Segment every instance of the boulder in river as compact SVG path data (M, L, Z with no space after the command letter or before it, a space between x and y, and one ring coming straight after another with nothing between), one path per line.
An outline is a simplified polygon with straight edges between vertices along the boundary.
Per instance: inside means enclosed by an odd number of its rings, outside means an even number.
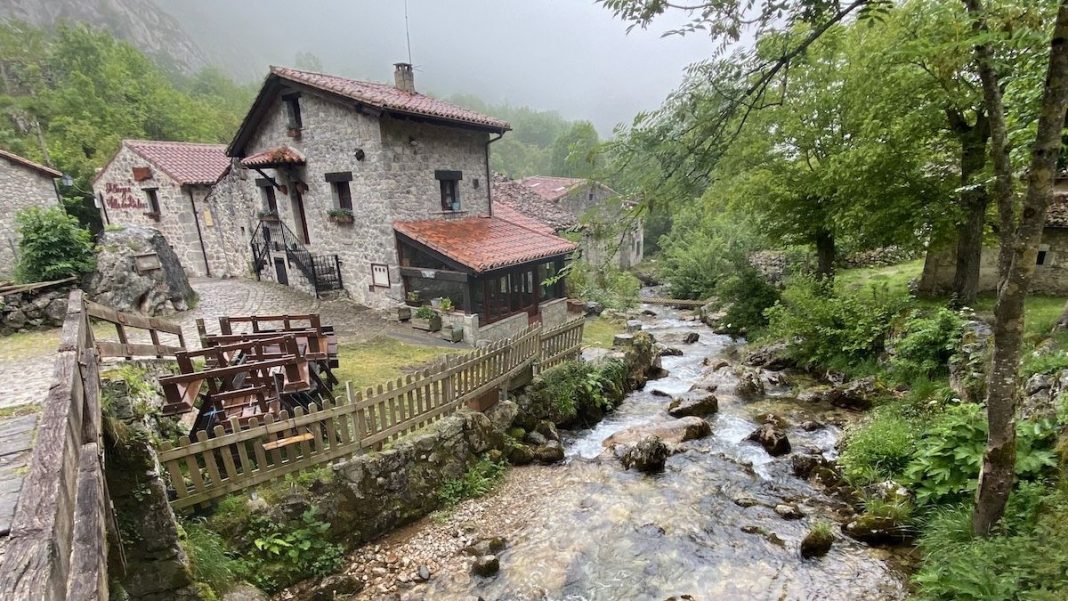
M871 408L875 398L883 392L877 384L873 376L852 381L842 386L834 387L826 393L825 399L835 406L853 410L867 410Z
M556 463L564 459L564 452L562 447L558 441L550 441L549 442L534 449L533 453L534 457L539 463L548 464Z
M865 513L844 525L842 529L845 534L857 540L873 545L893 544L907 542L911 537L911 533L906 525L889 516L882 516L869 513Z
M316 587L311 597L311 601L332 601L337 598L343 598L360 592L364 587L364 583L358 578L352 575L344 574L336 574L325 577Z
M699 333L695 332L687 333L683 339L683 343L688 344L692 344L697 342L700 338Z
M747 440L753 441L761 444L768 453L773 456L780 456L791 452L791 444L784 430L777 427L772 423L763 423L747 437Z
M739 381L736 387L736 394L741 398L747 400L755 400L764 395L765 391L765 387L758 372L753 370L744 370L739 376Z
M482 577L490 577L498 573L500 568L499 558L494 555L487 555L476 558L472 565L472 572L476 575Z
M698 417L684 417L680 419L664 423L649 424L617 432L603 442L603 446L607 448L623 445L632 445L647 437L654 436L667 444L677 444L687 441L702 438L711 434L711 427L708 422Z
M507 456L509 463L519 466L533 463L535 456L533 450L527 445L516 443L508 449Z
M674 398L668 406L668 413L673 417L679 418L692 416L701 417L718 412L718 398L710 392L699 390L687 392Z
M821 557L827 554L833 544L834 538L833 534L825 524L819 524L810 530L801 542L800 547L800 553L803 558L807 559Z
M536 426L535 431L549 441L553 441L560 442L560 435L554 423L548 420L542 420Z
M633 468L646 473L654 473L662 471L670 452L668 448L660 438L655 436L647 436L631 447L622 455L621 462L625 469Z
M662 357L669 356L683 356L683 350L673 347L664 347L659 350L658 355Z
M796 362L788 358L786 355L787 346L785 342L777 342L769 345L760 347L753 350L744 358L743 363L748 366L753 367L760 367L772 371L778 371L796 366Z
M814 479L831 486L841 480L841 474L835 462L827 459L818 452L813 453L800 453L792 456L791 461L793 474L799 478L806 479Z
M795 504L789 504L783 503L775 506L774 509L775 513L785 520L797 520L803 518L804 514Z

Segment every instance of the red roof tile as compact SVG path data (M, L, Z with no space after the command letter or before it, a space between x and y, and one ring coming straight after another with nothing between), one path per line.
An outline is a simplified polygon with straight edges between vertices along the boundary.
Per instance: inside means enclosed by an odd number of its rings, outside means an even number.
M564 196L574 188L587 182L587 180L574 178L543 176L532 176L521 179L519 183L529 189L535 192L544 199L554 201Z
M261 152L251 155L243 159L241 163L247 167L267 167L279 165L301 165L305 163L305 157L297 150L285 145L270 148Z
M1045 227L1056 228L1068 228L1068 195L1064 194L1055 194L1047 210Z
M52 178L58 178L62 176L62 173L56 170L7 151L0 150L0 156L22 166L29 168Z
M294 69L286 67L271 66L271 73L281 78L348 98L378 109L445 120L457 123L473 125L502 131L511 129L508 122L478 113L422 94L404 91L392 85L381 83L355 80L331 75Z
M225 154L225 145L181 142L136 140L123 140L124 145L153 164L181 185L207 185L216 183L230 166L230 160Z
M573 243L554 235L538 231L501 218L480 216L454 220L397 221L393 225L396 231L478 272L483 272L565 254L577 249Z
M528 229L544 234L555 235L555 230L549 225L535 218L527 216L515 207L506 202L495 200L493 206L494 217L499 218Z
M558 231L573 228L578 225L578 220L573 214L551 201L545 199L535 192L516 181L510 180L498 174L494 174L492 185L492 191L495 214L499 206L506 205L523 216L533 219L548 226L552 231Z

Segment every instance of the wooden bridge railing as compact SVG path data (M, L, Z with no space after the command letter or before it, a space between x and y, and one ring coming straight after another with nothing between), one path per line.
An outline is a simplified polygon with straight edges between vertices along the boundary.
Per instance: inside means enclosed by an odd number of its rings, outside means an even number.
M321 405L312 404L307 411L297 407L292 416L283 411L277 419L271 414L244 424L231 420L229 435L221 424L211 433L199 431L195 440L182 436L177 446L164 442L159 457L176 492L174 508L187 508L302 470L374 449L440 419L498 389L507 388L509 381L536 365L554 364L579 355L584 321L580 318L548 330L536 324L514 336L462 356L448 358L431 368L363 392L354 392L348 382L345 395Z
M115 326L118 342L106 341L96 341L96 347L101 357L124 357L129 360L136 356L154 356L158 358L175 355L186 350L185 342L181 327L157 318L126 313L89 301L84 301L86 311L89 317L111 323ZM127 327L147 331L152 344L138 343L130 343L128 336ZM160 333L176 336L178 341L177 345L161 343Z
M53 380L40 415L32 458L21 490L0 572L0 601L103 601L108 598L107 575L107 531L115 528L103 470L102 419L100 405L99 363L82 291L71 292L53 373Z

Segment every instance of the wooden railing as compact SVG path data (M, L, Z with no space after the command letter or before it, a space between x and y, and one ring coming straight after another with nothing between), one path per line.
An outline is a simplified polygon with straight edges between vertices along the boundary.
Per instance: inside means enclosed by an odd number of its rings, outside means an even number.
M115 531L103 470L102 419L100 405L99 363L82 291L75 290L70 294L51 386L41 411L32 458L19 497L0 573L0 601L107 600L107 530Z
M195 441L180 436L177 446L164 442L159 456L177 496L171 504L177 509L191 507L304 469L332 462L382 445L425 426L498 389L507 389L510 380L542 364L554 364L579 355L584 321L580 318L547 331L537 324L514 336L462 356L449 358L428 369L361 392L353 392L350 382L346 384L346 394L320 406L312 404L307 411L296 408L292 417L284 410L278 419L268 414L262 421L254 418L244 425L231 420L229 435L221 424L211 433L199 431Z
M91 318L108 322L115 326L118 342L106 341L96 341L96 347L101 357L124 357L129 360L136 356L153 356L157 358L175 355L186 350L184 336L180 326L155 318L121 312L106 306L89 301L84 301L87 314ZM147 331L151 343L130 343L127 330L128 327ZM177 345L161 343L160 335L162 332L177 337Z

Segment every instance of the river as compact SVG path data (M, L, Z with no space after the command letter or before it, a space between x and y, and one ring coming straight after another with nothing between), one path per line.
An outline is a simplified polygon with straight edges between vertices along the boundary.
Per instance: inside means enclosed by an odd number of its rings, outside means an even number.
M906 597L903 577L892 567L889 554L842 536L833 517L842 505L791 473L790 455L774 458L745 437L758 426L754 416L770 410L788 419L793 452L816 449L832 458L844 415L828 407L802 406L790 399L790 387L771 388L765 400L744 402L732 393L737 379L730 367L712 371L719 358L729 357L734 343L692 318L691 313L647 306L658 315L642 317L644 327L663 345L683 349L683 355L662 358L669 375L627 396L622 405L594 428L564 435L567 459L563 465L515 468L500 492L466 503L452 517L425 520L372 549L382 553L412 555L428 548L456 556L436 563L430 582L390 588L401 599L520 601L539 599L566 601L663 600L690 594L694 600L892 600ZM601 445L613 432L671 419L665 411L668 399L653 392L680 393L708 377L718 385L719 413L708 417L713 435L683 444L682 450L669 458L664 472L653 476L625 470ZM472 577L456 550L468 540L491 535L504 536L509 543L500 555L500 573L490 578ZM836 539L830 553L821 559L803 560L799 553L799 543L816 520L834 524ZM782 519L773 508L782 503L797 504L806 516L793 520ZM810 432L797 426L813 418L828 425ZM685 334L699 333L699 341L683 345Z

